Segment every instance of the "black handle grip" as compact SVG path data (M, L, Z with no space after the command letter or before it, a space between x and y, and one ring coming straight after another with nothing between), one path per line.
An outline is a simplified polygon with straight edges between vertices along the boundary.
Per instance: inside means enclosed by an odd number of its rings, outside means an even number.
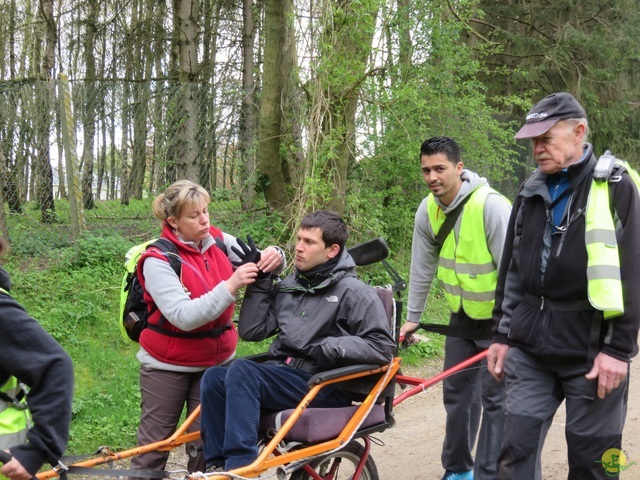
M8 463L13 458L11 454L3 450L0 450L0 463Z

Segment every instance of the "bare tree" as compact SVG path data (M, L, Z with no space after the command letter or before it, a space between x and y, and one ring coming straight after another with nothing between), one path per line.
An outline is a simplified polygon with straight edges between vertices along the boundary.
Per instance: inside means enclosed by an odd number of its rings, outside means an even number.
M197 133L198 117L197 95L198 67L198 27L197 20L199 16L197 0L174 0L174 27L171 52L175 59L173 63L174 69L170 74L172 103L174 108L172 115L168 120L175 132L171 154L171 160L175 161L177 177L191 179L197 181L199 176Z
M329 208L342 213L346 204L348 166L354 163L356 156L355 148L356 142L355 131L358 102L362 86L369 74L369 59L378 13L383 1L359 2L348 0L339 3L327 0L317 4L316 10L311 12L311 16L317 19L317 26L310 26L312 34L318 35L319 41L312 51L310 80L307 85L310 101L308 137L303 186L299 189L298 210L302 212L317 208Z
M144 180L146 171L147 156L148 117L151 96L150 94L151 76L153 65L151 51L154 0L139 1L136 25L132 25L133 31L132 36L134 43L134 58L139 59L134 64L134 81L132 85L134 102L132 106L133 112L133 153L132 164L129 181L129 191L131 196L138 199L142 198Z
M0 188L0 235L6 239L10 240L10 234L8 226L6 213L4 205L5 200L4 195L4 188ZM6 160L3 151L2 147L0 145L0 181L4 180L6 172Z
M256 92L254 56L256 24L254 11L257 7L252 0L243 0L243 40L242 44L243 50L242 93L243 91L240 119L240 152L241 200L244 211L254 205L255 193L255 172L256 164L255 155L258 124L258 114Z
M84 40L85 81L82 88L83 94L82 122L83 126L83 147L81 164L82 168L82 182L81 182L83 205L86 210L95 208L93 192L94 151L96 128L96 116L98 97L96 82L95 42L99 3L91 0L87 5L88 9L84 23L85 27Z
M36 113L37 133L36 146L37 150L34 161L35 184L35 195L41 210L41 219L43 223L52 223L55 218L55 208L53 194L53 174L50 159L50 148L49 144L51 120L54 102L52 77L55 64L55 49L57 38L57 28L53 14L54 9L53 0L41 0L39 6L38 40L42 49L42 55L38 71L38 82L36 88Z
M153 157L152 168L150 177L151 181L150 190L152 191L166 183L166 164L163 160L165 157L167 146L165 115L166 107L165 103L166 95L166 74L163 70L163 53L166 49L166 30L163 23L167 14L166 5L160 0L154 8L154 23L153 47L152 51L153 57L152 62L155 74L153 97Z

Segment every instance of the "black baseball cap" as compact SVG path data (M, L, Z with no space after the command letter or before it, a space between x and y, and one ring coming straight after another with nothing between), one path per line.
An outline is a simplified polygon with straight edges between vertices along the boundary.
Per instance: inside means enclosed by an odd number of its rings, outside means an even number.
M541 100L527 113L525 125L521 128L515 136L516 139L520 139L536 137L546 132L554 126L558 121L575 118L586 118L585 111L578 101L570 94L566 92L557 92L549 95Z

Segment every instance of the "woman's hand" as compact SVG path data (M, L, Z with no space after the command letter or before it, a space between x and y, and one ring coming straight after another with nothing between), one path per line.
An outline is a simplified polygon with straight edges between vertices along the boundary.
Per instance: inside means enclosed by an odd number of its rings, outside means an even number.
M240 288L255 282L255 280L258 274L258 266L254 263L248 263L238 267L233 273L231 277L225 282L228 290L234 296Z

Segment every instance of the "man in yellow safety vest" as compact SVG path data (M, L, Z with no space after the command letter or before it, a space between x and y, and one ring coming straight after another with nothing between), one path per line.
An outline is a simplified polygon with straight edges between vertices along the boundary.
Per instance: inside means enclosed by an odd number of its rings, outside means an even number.
M413 238L407 320L401 329L401 335L417 330L436 271L451 311L445 347L444 369L449 368L489 347L491 335L491 320L497 276L511 206L503 196L490 187L485 179L464 168L458 144L450 137L436 137L426 140L421 147L420 158L423 177L431 192L423 201L416 212ZM443 380L443 399L447 414L445 438L441 458L445 473L442 480L492 480L497 478L496 465L501 443L504 406L504 383L495 381L484 369L471 368ZM480 402L483 409L475 461L472 452L480 420Z
M587 116L581 104L570 93L560 92L545 97L530 110L516 138L529 139L538 168L521 186L513 206L499 277L494 314L493 342L487 356L489 371L498 379L506 378L507 398L503 442L499 465L500 479L524 479L533 477L548 425L561 403L565 400L568 479L585 480L618 477L603 469L605 459L620 453L626 411L630 358L637 353L637 340L640 321L640 265L640 198L629 170L608 156L596 158L591 144L587 142L588 128Z

